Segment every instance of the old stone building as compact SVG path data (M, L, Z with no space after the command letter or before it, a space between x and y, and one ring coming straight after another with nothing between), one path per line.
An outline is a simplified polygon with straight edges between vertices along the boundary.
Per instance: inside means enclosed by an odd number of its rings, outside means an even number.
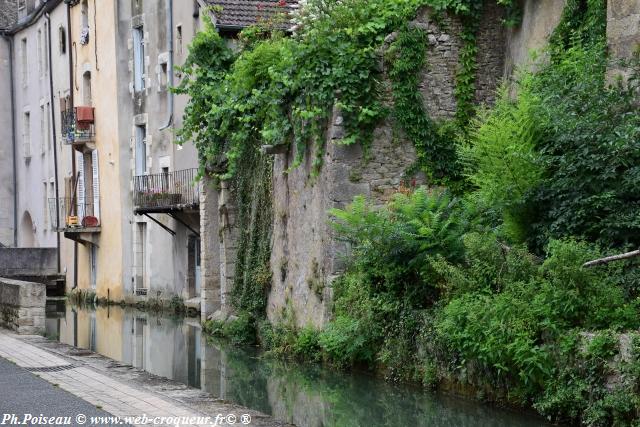
M3 69L1 75L0 92L4 100L0 113L0 125L3 131L3 136L0 146L2 169L0 196L0 243L6 246L60 248L60 240L56 231L55 207L64 170L69 164L62 156L62 148L59 135L60 129L61 101L69 95L68 60L66 49L66 10L62 1L5 1L0 4L0 10L4 10L3 37L0 59Z

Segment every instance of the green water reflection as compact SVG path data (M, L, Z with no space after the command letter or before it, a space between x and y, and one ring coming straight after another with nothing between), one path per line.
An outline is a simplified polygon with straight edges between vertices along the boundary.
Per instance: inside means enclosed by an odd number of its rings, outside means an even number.
M202 389L215 396L264 412L302 427L413 426L500 427L504 426L529 427L547 425L537 417L490 407L466 400L442 396L404 385L397 386L363 374L349 374L315 366L308 366L260 357L257 352L239 349L208 341L202 336L198 319L164 317L143 312L132 308L104 307L92 309L74 307L55 300L47 305L46 333L52 339L95 351L125 364L144 369L153 374L172 379Z

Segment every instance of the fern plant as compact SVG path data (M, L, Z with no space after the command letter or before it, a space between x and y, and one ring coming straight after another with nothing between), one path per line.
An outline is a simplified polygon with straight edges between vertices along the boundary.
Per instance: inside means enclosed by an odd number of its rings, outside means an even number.
M470 182L476 189L474 196L482 205L493 208L501 214L508 236L517 241L522 241L526 236L526 211L525 200L528 194L540 181L544 171L540 163L540 156L536 149L541 133L540 115L536 113L540 102L529 90L525 78L521 87L521 91L514 101L505 86L500 89L498 100L494 108L481 112L475 120L467 143L460 148L460 155Z

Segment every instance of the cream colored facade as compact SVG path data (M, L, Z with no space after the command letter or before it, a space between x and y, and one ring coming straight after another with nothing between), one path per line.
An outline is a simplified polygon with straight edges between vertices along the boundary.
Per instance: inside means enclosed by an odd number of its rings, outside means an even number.
M118 77L118 41L116 37L118 2L89 0L76 3L70 6L70 28L72 52L73 94L73 106L94 107L95 135L92 141L74 147L76 174L85 162L84 172L97 168L98 183L93 173L92 198L85 194L90 203L93 198L94 216L99 220L99 226L85 232L65 233L65 237L77 238L77 278L73 276L75 268L67 268L67 288L93 289L99 297L121 300L124 296L123 283L127 280L130 267L130 242L129 229L124 212L131 208L127 175L129 160L127 146L123 149L119 109L121 83ZM65 265L74 266L74 250L65 250ZM64 246L75 246L75 240L66 239ZM97 159L97 167L87 168L86 164ZM67 188L67 198L71 197L73 192ZM81 150L85 156L80 161ZM89 181L87 172L84 177ZM95 196L96 188L99 194Z
M93 108L93 135L72 142L75 170L67 178L65 189L71 207L61 214L65 221L63 251L64 263L67 267L67 291L77 288L96 292L98 297L116 301L145 299L151 296L166 299L178 296L185 300L199 296L196 261L199 248L199 219L197 185L192 183L199 162L192 143L179 147L174 144L174 131L181 118L185 100L169 93L172 65L180 65L186 56L187 47L200 23L193 2L137 0L76 0L70 2L70 43L72 47L73 107ZM178 186L184 194L171 206L155 206L160 198L175 197Z

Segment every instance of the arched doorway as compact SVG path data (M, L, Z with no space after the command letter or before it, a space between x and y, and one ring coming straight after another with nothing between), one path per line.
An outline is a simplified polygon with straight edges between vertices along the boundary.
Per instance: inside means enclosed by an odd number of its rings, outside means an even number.
M19 247L35 247L36 240L35 235L35 228L30 214L27 210L23 214L20 225L19 242Z

